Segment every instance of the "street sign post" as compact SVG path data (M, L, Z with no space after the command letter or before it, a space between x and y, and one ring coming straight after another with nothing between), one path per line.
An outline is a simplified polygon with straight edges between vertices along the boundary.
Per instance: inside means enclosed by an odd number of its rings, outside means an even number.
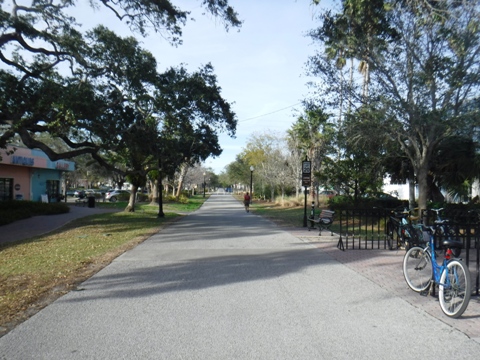
M302 184L305 188L304 192L305 196L304 205L304 214L303 227L307 227L307 189L311 184L311 162L306 158L302 163Z

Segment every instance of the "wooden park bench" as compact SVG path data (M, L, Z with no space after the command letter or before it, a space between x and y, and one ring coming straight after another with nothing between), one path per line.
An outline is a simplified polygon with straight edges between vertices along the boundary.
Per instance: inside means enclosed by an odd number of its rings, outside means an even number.
M333 233L330 229L331 224L332 225L334 218L334 216L335 212L330 210L322 210L319 215L318 218L309 218L308 220L310 223L309 231L315 228L315 224L319 229L319 235L321 235L323 229L324 230L330 230L333 237Z

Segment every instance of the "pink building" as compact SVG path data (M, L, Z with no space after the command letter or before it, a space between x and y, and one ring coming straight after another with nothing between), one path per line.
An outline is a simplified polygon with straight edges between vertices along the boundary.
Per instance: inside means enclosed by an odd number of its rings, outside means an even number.
M14 146L8 146L7 149L0 149L0 201L11 200L24 200L56 202L60 200L64 172L76 170L74 162L64 160L52 161L40 150L26 148Z

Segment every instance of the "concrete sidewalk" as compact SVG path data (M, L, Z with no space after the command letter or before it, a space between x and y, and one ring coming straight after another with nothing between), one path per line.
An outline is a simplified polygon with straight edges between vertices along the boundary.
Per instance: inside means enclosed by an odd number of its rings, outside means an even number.
M17 221L7 225L0 226L0 244L10 242L17 241L45 234L55 230L76 219L99 213L112 212L118 212L118 209L108 209L96 207L92 208L89 208L85 206L77 206L73 204L69 204L70 208L70 212L64 214L35 216L30 218Z
M403 278L399 277L397 263L401 255L385 254L379 251L339 251L331 237L310 237L306 230L285 231L267 220L244 211L242 205L230 196L212 196L198 211L179 220L121 256L78 288L47 307L0 339L0 359L249 359L400 359L477 358L480 353L480 343L462 331L403 298ZM469 316L479 318L474 307ZM437 303L437 315L442 313Z

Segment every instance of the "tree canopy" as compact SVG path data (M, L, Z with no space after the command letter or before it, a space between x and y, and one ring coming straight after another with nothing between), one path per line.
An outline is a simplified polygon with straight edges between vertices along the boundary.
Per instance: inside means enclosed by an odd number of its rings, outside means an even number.
M182 145L177 141L176 149L193 162L221 152L217 137L217 131L227 130L232 136L235 132L236 121L228 103L223 99L211 65L206 66L191 75L183 68L170 69L158 75L156 59L132 37L122 38L106 27L100 26L84 32L73 15L77 1L36 0L28 7L12 2L1 1L0 20L2 30L0 37L0 60L3 64L0 75L0 147L4 147L18 137L28 147L41 149L53 160L88 154L107 166L112 164L109 157L125 154L125 144L133 148L127 136L142 138L138 133L150 116L160 120L156 141L163 130L162 142L173 138L174 129L184 135ZM181 44L182 26L186 23L189 12L179 8L171 1L122 0L118 1L93 1L89 3L94 8L112 11L118 20L138 34L147 35L149 31L160 32L162 36L175 45ZM239 27L241 23L232 7L225 0L202 0L201 4L207 11L223 20L226 28ZM60 151L51 147L38 136L44 132L62 140L66 146Z
M359 0L343 0L341 12L333 16L329 13L321 14L322 25L310 34L321 46L318 53L309 60L310 72L321 77L320 90L328 105L343 104L342 99L349 99L345 117L354 120L349 122L350 144L363 144L367 141L395 142L401 156L409 162L419 186L418 206L425 209L430 192L429 177L432 172L440 170L436 156L441 153L441 146L452 137L461 136L468 128L470 133L480 122L477 104L480 90L480 68L477 60L480 52L480 36L478 30L480 24L479 1L463 2L444 0L432 2L420 0L368 2L368 9L363 8L367 2ZM337 65L339 56L352 59L349 70ZM354 64L358 65L361 76L353 75ZM332 31L337 23L343 31ZM331 52L334 46L341 46L340 51ZM384 152L395 147L385 146ZM344 83L343 78L349 78L349 83ZM376 15L365 18L367 13Z

